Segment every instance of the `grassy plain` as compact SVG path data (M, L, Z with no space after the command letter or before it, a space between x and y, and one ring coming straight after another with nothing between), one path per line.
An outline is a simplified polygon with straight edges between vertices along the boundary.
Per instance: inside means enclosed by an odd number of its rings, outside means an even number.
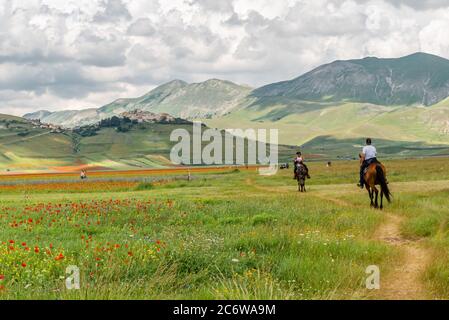
M230 170L219 172L194 172L192 181L187 181L185 176L152 182L139 180L115 189L110 186L121 181L111 173L103 173L108 182L94 180L81 186L76 177L64 177L64 187L59 186L61 177L30 178L28 188L20 189L26 182L21 177L15 188L0 188L0 299L336 299L449 298L449 161L446 157L421 160L386 160L394 200L383 212L370 209L367 195L356 188L357 161L335 162L329 169L322 163L310 163L312 178L308 184L308 194L299 194L290 170L283 170L274 176L259 176L255 170ZM78 266L81 273L81 290L67 290L65 286L65 268L70 265ZM366 267L377 264L381 271L381 290L365 290ZM1 183L15 184L13 179L3 177Z

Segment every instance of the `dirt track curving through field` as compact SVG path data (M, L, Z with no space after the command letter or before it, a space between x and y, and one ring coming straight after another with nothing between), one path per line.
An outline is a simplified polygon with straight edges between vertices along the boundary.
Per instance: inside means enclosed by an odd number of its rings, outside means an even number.
M395 213L385 210L379 212L385 215L385 220L374 233L373 240L392 246L396 249L398 253L397 257L393 261L393 265L386 274L383 274L381 269L381 278L380 289L373 291L365 289L356 293L353 298L358 299L402 300L419 300L430 299L429 295L421 278L427 266L431 259L431 255L428 249L424 247L422 241L406 239L402 236L400 229L404 218ZM356 208L360 209L362 208L347 201L329 196L328 192L315 192L307 194L310 196L325 201L329 201L339 206ZM252 179L247 179L246 184L262 191L275 192L284 192L286 188L275 188L257 185Z
M375 234L375 239L396 247L400 250L401 255L399 260L396 264L385 277L381 277L381 287L379 291L374 294L374 298L380 299L397 300L420 300L429 298L424 285L421 279L422 274L425 270L427 265L431 258L430 254L419 240L415 241L408 240L403 238L400 231L400 226L403 219L391 213L386 213L386 222L379 227Z
M393 261L394 265L387 274L383 275L381 270L381 278L380 289L373 292L366 291L362 296L369 299L394 300L418 300L429 299L426 289L421 278L431 257L428 251L419 240L409 240L404 238L399 230L404 219L396 214L388 211L381 211L385 216L385 222L379 226L374 235L373 239L394 247L399 251L398 259ZM330 198L327 196L317 195L318 198L330 201L338 205L343 206L356 207L355 205L340 199Z

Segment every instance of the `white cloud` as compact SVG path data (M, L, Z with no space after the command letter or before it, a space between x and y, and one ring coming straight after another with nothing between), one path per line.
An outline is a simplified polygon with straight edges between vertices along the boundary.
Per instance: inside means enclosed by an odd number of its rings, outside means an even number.
M142 94L159 84L177 78L189 81L201 81L210 78L221 78L255 86L295 77L321 64L338 59L360 58L366 56L396 57L419 51L425 51L449 58L449 2L441 0L422 1L414 0L287 0L283 1L261 0L172 0L0 0L0 112L20 114L39 109L68 109L100 106L116 98Z

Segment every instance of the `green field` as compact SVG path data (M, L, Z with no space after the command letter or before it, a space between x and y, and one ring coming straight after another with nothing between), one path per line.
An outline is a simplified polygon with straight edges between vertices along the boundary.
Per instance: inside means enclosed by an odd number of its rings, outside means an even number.
M356 188L357 162L336 162L329 169L322 163L310 163L312 177L306 194L299 194L289 170L267 177L258 175L255 171L230 171L219 174L197 173L190 182L183 178L157 183L144 182L115 189L103 184L86 184L84 192L77 192L79 181L65 182L63 188L56 183L53 190L42 189L37 185L18 192L10 188L0 188L0 299L342 299L449 298L449 228L449 162L447 158L421 160L386 160L394 200L383 212L370 209L367 193ZM81 273L81 290L66 290L64 282L66 268L69 264L78 266ZM377 264L381 272L381 290L365 290L366 267ZM50 184L50 178L40 183Z

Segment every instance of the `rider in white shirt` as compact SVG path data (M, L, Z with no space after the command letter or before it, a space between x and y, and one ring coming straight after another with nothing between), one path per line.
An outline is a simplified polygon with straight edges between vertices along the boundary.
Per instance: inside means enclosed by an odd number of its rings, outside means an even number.
M366 138L366 145L363 149L362 151L361 158L363 161L361 165L360 172L360 181L358 185L359 187L364 188L364 172L365 170L369 165L373 163L378 162L377 157L377 152L376 148L372 145L372 141L369 137L367 140Z

